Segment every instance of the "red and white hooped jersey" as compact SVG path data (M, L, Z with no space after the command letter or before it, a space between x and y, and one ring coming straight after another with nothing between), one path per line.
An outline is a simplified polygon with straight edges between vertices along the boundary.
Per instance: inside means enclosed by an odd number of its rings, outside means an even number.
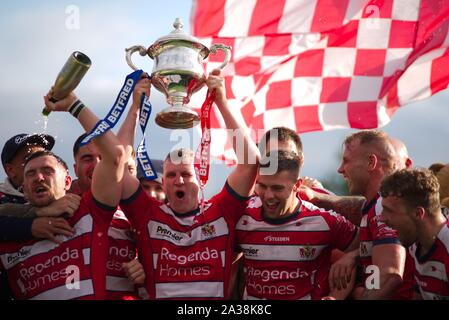
M228 290L234 245L234 230L236 221L242 214L247 202L247 198L239 197L226 182L221 192L206 202L204 214L200 214L199 209L185 214L175 214L167 204L161 203L150 197L140 188L132 197L122 202L121 207L136 231L139 256L146 273L146 286L150 299L224 299L228 297Z
M277 219L270 219L262 215L262 203L259 197L253 197L250 202L244 214L237 223L236 229L237 243L242 249L245 256L244 262L245 282L245 299L318 299L329 293L328 276L331 264L330 260L332 249L337 248L344 251L353 240L357 233L357 227L340 215L334 212L321 209L306 201L301 201L298 210L293 214L285 218Z
M371 273L367 272L368 266L372 265L372 250L374 246L384 244L394 244L401 245L397 235L397 231L388 226L380 220L382 209L382 199L379 193L370 201L366 203L362 209L362 218L360 226L360 245L359 249L360 257L360 262L363 270L362 283L358 286L364 286L365 281ZM407 251L403 277L403 284L393 299L411 299L413 296L414 281L413 276L413 262L411 257Z
M122 262L128 262L136 257L136 242L129 222L123 212L118 208L114 213L108 232L109 242L108 259L106 265L106 300L119 300L140 299L135 286L127 277L122 267Z
M122 211L119 208L114 214L111 224L108 231L109 241L108 259L106 267L106 287L107 293L106 300L140 299L135 286L127 277L122 267L122 263L131 261L136 258L136 241L130 224Z
M115 208L108 207L96 201L89 191L83 197L79 208L68 221L75 230L75 234L72 238L60 235L56 237L63 242L59 244L46 240L33 240L17 243L0 243L0 260L1 268L6 270L9 284L15 299L65 300L70 299L105 299L106 264L108 253L108 238L107 234Z
M423 299L430 300L449 300L449 222L443 226L443 227L438 234L432 247L426 255L419 257L420 246L416 243L409 248L409 251L414 260L415 268L415 278Z

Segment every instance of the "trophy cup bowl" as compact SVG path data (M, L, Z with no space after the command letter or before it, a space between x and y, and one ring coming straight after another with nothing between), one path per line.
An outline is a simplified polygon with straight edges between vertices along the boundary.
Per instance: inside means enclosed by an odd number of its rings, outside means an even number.
M219 50L223 50L225 54L225 61L218 67L221 69L229 62L230 56L230 47L220 44L213 45L210 49L203 45L195 37L185 34L182 30L183 25L178 17L172 25L176 28L168 35L159 39L153 44L147 48L137 45L126 49L126 59L129 66L134 70L138 69L132 62L131 57L133 53L138 52L142 56L148 55L154 62L151 78L152 85L166 96L167 103L171 105L157 114L155 121L159 126L170 129L184 129L193 127L199 123L200 118L196 112L188 105L190 100L191 95L198 91L205 85L206 79L205 73L203 65L203 61L210 53L214 54Z

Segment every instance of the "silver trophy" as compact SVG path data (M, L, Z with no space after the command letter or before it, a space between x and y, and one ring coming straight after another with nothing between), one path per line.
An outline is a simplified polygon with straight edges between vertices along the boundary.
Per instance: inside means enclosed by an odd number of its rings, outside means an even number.
M203 65L203 60L207 58L209 54L215 54L219 49L225 52L225 61L218 67L221 69L229 63L231 47L221 44L212 45L210 49L205 46L195 37L185 34L182 29L183 25L178 17L173 24L175 29L167 35L159 39L147 49L143 46L137 45L126 49L126 60L129 66L135 70L139 69L132 62L131 57L133 53L138 52L142 56L148 55L154 62L151 81L153 86L158 90L166 95L167 101L171 106L163 110L156 115L156 123L162 127L172 129L181 129L190 128L198 124L200 119L197 113L188 106L191 95L201 89L205 84L206 79L205 72Z

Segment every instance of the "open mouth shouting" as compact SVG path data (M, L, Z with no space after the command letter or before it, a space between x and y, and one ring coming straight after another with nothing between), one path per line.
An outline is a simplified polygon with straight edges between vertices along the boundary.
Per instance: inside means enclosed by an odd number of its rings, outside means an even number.
M265 208L270 211L273 211L277 209L279 205L279 201L269 200L271 201L265 201L264 204Z
M49 188L47 186L43 185L39 185L34 187L33 192L37 197L43 197L49 194Z
M179 190L175 192L176 199L181 200L183 200L185 196L185 192L180 190Z

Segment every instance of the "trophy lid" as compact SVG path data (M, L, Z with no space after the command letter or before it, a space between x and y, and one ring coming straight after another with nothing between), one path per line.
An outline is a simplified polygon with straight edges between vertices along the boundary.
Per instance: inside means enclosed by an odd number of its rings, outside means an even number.
M176 18L173 24L175 29L169 33L169 34L158 39L155 42L149 49L149 55L153 58L151 47L156 46L158 47L168 42L177 41L184 41L192 43L194 46L198 46L200 49L200 51L204 51L205 54L204 59L209 53L209 49L197 38L184 32L183 27L184 26L180 18Z

